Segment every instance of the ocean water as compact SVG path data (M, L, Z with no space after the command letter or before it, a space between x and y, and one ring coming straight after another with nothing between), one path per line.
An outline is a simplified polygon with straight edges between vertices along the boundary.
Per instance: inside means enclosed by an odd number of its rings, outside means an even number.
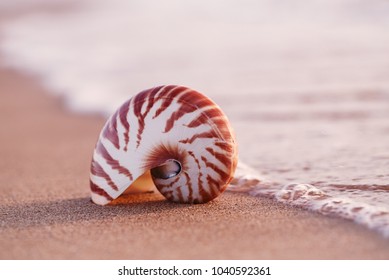
M216 101L229 117L236 132L240 150L240 163L229 191L246 192L254 196L268 197L282 202L325 214L349 219L389 237L389 19L389 2L382 0L309 0L292 1L248 0L180 1L176 0L158 1L91 0L77 1L19 0L0 2L0 16L7 15L6 20L0 22L0 54L5 64L37 75L52 92L63 97L69 109L80 112L99 112L108 116L123 102L141 90L163 84L183 84L204 93Z

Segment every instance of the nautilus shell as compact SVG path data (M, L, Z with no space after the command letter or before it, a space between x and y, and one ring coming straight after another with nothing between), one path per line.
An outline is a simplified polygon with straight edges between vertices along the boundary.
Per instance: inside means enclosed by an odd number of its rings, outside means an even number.
M93 154L90 177L91 198L96 204L105 205L121 195L140 177L151 176L153 182L161 194L169 200L176 202L189 203L205 203L215 198L224 191L233 177L237 162L237 145L227 118L218 106L210 99L197 91L181 86L168 85L152 88L141 92L124 103L107 121L101 132Z

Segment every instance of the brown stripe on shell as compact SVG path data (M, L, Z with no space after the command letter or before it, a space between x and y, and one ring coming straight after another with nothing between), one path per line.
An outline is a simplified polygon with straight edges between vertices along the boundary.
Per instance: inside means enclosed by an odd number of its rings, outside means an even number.
M101 196L105 197L108 201L112 201L113 199L107 192L95 184L90 180L90 188L92 192Z
M203 113L209 117L210 118L216 118L222 116L223 116L223 115L219 108L217 107L211 107L213 108L209 108L203 111ZM225 123L225 120L224 121Z
M107 139L118 149L120 148L118 136L117 131L117 116L118 112L116 111L109 121L105 127L103 131L103 137Z
M202 189L203 185L201 178L203 175L201 171L201 168L199 160L197 159L192 151L189 151L188 153L194 160L196 164L199 171L198 178L198 185L200 189L201 187ZM193 192L191 188L190 190L190 194L192 197L192 192Z
M208 174L206 178L207 180L208 185L213 197L215 197L219 195L218 194L225 190L221 188L224 186L221 186L219 182L213 178Z
M212 194L210 194L206 191L202 185L200 186L199 187L199 193L202 199L202 201L201 202L199 201L201 203L204 203L209 201L215 198L217 196Z
M209 147L207 147L206 150L208 152L223 164L225 165L226 163L230 162L230 157L223 153L217 152L211 148Z
M220 109L216 108L214 103L208 98L197 92L197 91L192 90L187 92L178 99L177 103L181 104L181 107L178 109L179 115L176 114L173 119L173 120L177 120L184 115L203 108L210 106L215 107L211 110L217 110L219 115L221 114ZM207 119L204 119L203 115L205 114L207 118L212 118L214 115L207 115L207 110L201 112L199 116L203 124ZM174 124L171 117L170 122L165 131L169 131L173 126ZM195 123L197 124L196 119L186 126L191 127Z
M142 134L145 127L145 118L148 112L145 112L143 115L141 112L143 106L147 100L147 98L150 93L153 89L151 90L147 90L143 91L137 95L133 98L133 106L134 114L137 118L138 122L137 143L137 147L139 147L142 138Z
M99 177L104 178L107 183L113 190L118 191L118 187L116 185L112 180L110 176L108 175L97 161L92 160L91 173L94 175Z
M114 159L108 152L102 143L98 143L96 147L96 149L97 153L101 155L106 161L107 164L111 166L114 170L117 170L120 174L124 174L126 176L130 178L130 180L133 180L133 177L131 173L128 169L121 165L119 161Z
M173 112L172 113L169 119L167 120L164 133L166 133L170 131L173 128L175 121L179 120L181 117L187 114L191 113L196 110L197 110L197 108L190 104L184 103L182 103L178 110L177 110Z
M145 119L142 113L141 114L141 110L145 101L145 99L142 95L147 94L147 91L146 91L134 97L133 105L134 115L137 116L138 123L137 142L137 147L139 147L141 141L141 137L145 126Z
M231 146L235 141L232 135L231 134L231 130L225 123L224 125L222 121L219 122L218 121L214 122L214 125L217 125L218 129L218 133L220 134L220 138L227 142L231 142L230 143Z
M143 97L148 100L148 103L145 112L143 116L145 118L149 113L151 109L154 105L154 103L162 98L162 97L160 94L159 97L155 98L156 95L160 92L163 87L164 86L159 86L161 87L156 87L152 89L151 89L147 92L147 96ZM164 90L163 88L162 92Z
M125 130L123 133L125 144L124 151L127 151L128 147L128 144L130 140L129 135L130 135L129 131L130 129L130 125L127 119L128 114L131 100L129 100L123 104L118 112L119 112L119 117L120 121L123 126Z
M176 187L178 198L180 201L185 201L184 196L183 198L183 194L181 188L182 187L178 187L177 189Z
M189 175L185 172L184 171L185 178L186 176L187 184L188 185L186 185L189 191L188 200L188 201L192 203L193 201L193 190L191 181Z
M154 97L154 103L155 103L160 100L162 100L174 89L178 87L175 85L167 85L169 86L164 86L156 87L157 91L154 91L156 92L152 94ZM161 105L160 108L158 108L156 112L152 118L154 119L159 115L158 110L161 110ZM157 114L158 112L158 115Z
M194 135L190 138L187 138L179 141L180 143L187 144L192 144L196 139L203 138L216 138L217 136L217 135L214 130L209 130L211 131L201 132L203 133L198 133Z
M190 128L195 128L202 125L206 121L206 117L202 114L200 114L197 118L193 119L189 124L185 125L186 126Z
M198 117L194 119L188 124L186 126L190 128L194 128L199 126L205 123L210 119L212 119L212 122L216 125L214 126L219 127L219 124L222 123L224 124L225 123L225 119L219 120L215 118L222 116L222 115L218 108L211 108L213 109L206 110L200 113Z
M180 97L180 102L185 103L191 104L195 106L200 109L209 106L216 106L214 102L207 97L194 90L191 90L187 92L187 93Z
M223 141L215 141L214 145L220 148L227 153L232 153L234 149L234 148L231 143L230 143Z
M187 153L194 159L199 170L198 181L198 183L199 193L202 199L202 201L193 201L193 203L207 202L215 198L218 195L215 195L215 193L211 187L211 195L205 190L202 182L201 178L203 175L200 170L201 170L201 168L199 160L197 159L192 151L191 151ZM191 194L193 192L192 188L189 188ZM193 199L191 196L190 201L194 200Z
M200 95L198 92L191 90L192 91L188 91L184 94L178 98L177 103L182 105L175 111L172 114L168 120L166 124L165 131L165 133L170 131L173 127L174 126L174 122L176 121L185 115L193 112L199 109L203 108L203 106L208 106L213 103L209 99L204 96ZM198 97L201 96L200 98Z
M224 182L228 179L230 175L228 174L224 171L218 167L214 164L209 162L204 156L201 156L201 160L205 163L206 166L214 171L220 176L220 180ZM228 165L230 165L229 163Z
M218 117L223 116L223 115L219 108L217 107L211 107L213 108L209 108L201 112L202 114L206 115L209 119L213 119ZM225 120L224 121L225 123Z
M153 115L153 119L157 117L169 107L173 101L175 97L182 93L185 90L187 90L187 88L180 86L167 86L166 89L166 91L160 93L160 99L163 99L163 101L160 107L160 108L157 109L154 116ZM165 98L165 95L169 94L169 98Z
M180 180L180 176L177 176L174 180L174 181L168 184L164 184L158 183L158 188L162 190L163 189L168 189L170 188Z
M133 100L134 113L138 120L137 144L138 148L140 144L142 139L142 135L145 127L145 118L146 118L155 102L163 98L163 92L165 92L165 89L170 87L166 87L160 86L161 87L157 87L147 90L143 91L134 97ZM148 100L148 104L144 113L142 114L141 112L142 108ZM156 99L155 97L159 92L159 95ZM162 89L162 92L159 91Z

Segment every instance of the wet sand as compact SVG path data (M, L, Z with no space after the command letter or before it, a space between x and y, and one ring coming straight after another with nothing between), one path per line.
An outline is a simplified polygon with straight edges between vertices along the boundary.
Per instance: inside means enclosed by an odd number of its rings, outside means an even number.
M183 205L166 202L159 194L140 194L127 196L119 201L117 205L104 207L95 205L90 201L88 181L90 159L99 132L104 122L102 117L70 113L65 110L60 100L49 96L36 78L8 69L1 68L0 73L0 157L0 249L0 259L389 259L389 240L349 221L324 216L281 204L269 199L252 197L242 194L226 193L210 203L201 205Z

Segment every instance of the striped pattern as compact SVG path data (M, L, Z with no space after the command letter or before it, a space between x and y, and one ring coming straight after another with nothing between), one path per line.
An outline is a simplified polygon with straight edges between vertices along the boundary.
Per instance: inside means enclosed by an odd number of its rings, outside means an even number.
M204 95L191 89L181 86L168 85L157 87L143 91L126 102L109 118L101 132L95 148L91 164L90 183L92 199L97 204L105 205L122 194L136 179L147 171L159 166L172 159L177 160L181 165L182 169L178 175L167 179L153 178L154 183L160 192L171 201L187 203L203 203L213 199L223 192L231 180L237 164L237 150L236 143L227 118L216 104Z

